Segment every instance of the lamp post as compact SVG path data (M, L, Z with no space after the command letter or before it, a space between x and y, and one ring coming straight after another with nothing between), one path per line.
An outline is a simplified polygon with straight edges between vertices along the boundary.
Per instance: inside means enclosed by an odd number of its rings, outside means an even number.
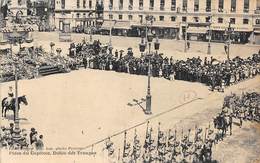
M110 23L110 27L109 40L109 46L112 46L112 23ZM110 19L112 20L109 21L113 21L112 18L112 8L113 8L111 3L110 5L109 3L109 17L111 17Z
M21 137L20 132L21 132L19 124L19 116L18 91L18 79L19 81L18 74L18 59L17 57L13 57L13 49L12 45L20 44L19 45L19 52L21 52L21 45L25 40L26 42L26 35L28 34L28 30L25 29L25 26L23 30L18 30L16 25L17 24L18 24L20 20L19 13L21 13L21 11L19 11L15 14L17 15L13 17L13 22L17 23L12 26L12 32L8 33L8 41L10 45L11 57L12 57L14 62L13 62L15 81L15 111L14 125L15 123L14 129L12 137L14 141L14 142L18 144Z
M229 26L228 27L225 31L225 34L224 35L228 37L227 40L227 60L230 61L230 51L231 39L231 35L235 34L234 33L234 28L231 27L231 22L229 22Z
M187 12L186 10L186 15L185 28L185 42L184 51L186 54L187 50L187 31L188 27L187 18Z
M211 53L211 37L212 33L211 28L212 21L212 17L210 14L209 19L209 26L208 39L208 52L206 53L210 55Z
M149 32L146 33L146 40L145 42L143 37L141 40L141 43L139 45L139 49L141 53L144 53L146 49L146 44L148 41L148 52L146 56L148 60L148 75L147 73L148 79L147 90L146 101L146 105L145 114L152 114L151 107L152 100L151 89L151 81L150 83L151 77L151 56L152 58L151 46L153 39L154 35L152 33L150 29ZM157 38L154 44L154 48L157 52L159 50L160 44L158 38ZM148 29L147 25L146 28Z

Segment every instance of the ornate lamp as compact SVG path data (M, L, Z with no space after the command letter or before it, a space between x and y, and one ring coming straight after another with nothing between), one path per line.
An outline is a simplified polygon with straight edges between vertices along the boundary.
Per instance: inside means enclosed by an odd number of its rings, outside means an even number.
M150 44L152 41L154 36L151 31L150 29L147 35L147 40Z
M143 36L141 39L141 43L139 45L139 49L142 54L145 50L146 45L145 45Z
M160 47L160 45L158 37L156 37L156 41L154 43L154 47L156 51L158 51Z

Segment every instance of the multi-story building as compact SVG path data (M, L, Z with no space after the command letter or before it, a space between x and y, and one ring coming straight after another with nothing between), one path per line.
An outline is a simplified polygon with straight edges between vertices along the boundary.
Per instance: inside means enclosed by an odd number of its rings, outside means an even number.
M183 39L185 32L187 26L188 39L206 40L209 27L210 27L212 35L212 40L219 41L224 41L225 31L228 27L230 23L234 31L233 37L235 41L245 43L249 41L254 41L260 44L260 0L104 0L104 21L112 20L116 20L116 24L120 24L114 26L113 31L117 30L117 34L125 34L139 36L145 28L145 19L146 15L151 15L155 18L151 28L155 29L156 33L161 37Z
M66 31L71 30L75 31L75 28L82 30L87 27L95 26L103 21L102 18L102 14L103 10L102 6L103 1L97 0L55 0L55 21L56 27L60 30Z

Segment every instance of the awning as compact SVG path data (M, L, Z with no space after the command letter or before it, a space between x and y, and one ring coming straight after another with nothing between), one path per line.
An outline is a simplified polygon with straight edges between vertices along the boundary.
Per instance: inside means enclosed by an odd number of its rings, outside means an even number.
M152 25L152 27L167 28L179 28L179 24L173 23L166 23L158 22L154 22Z
M30 43L25 43L21 44L21 47L30 48L34 46L34 43L32 42Z
M0 46L0 50L5 50L10 48L10 45L9 44L5 44Z
M260 34L260 30L254 30L254 33Z
M117 29L131 29L130 21L117 21L115 24L114 28Z
M101 28L102 29L106 30L110 30L111 27L114 27L115 23L115 21L107 21L105 20L102 25Z
M207 33L208 29L209 28L203 27L190 27L187 29L187 33L202 34L203 34Z

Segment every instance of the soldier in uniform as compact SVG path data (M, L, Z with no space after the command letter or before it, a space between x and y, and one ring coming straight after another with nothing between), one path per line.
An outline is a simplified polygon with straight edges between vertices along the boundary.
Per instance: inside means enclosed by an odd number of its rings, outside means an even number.
M179 141L176 141L174 145L174 149L173 156L174 160L173 158L174 162L178 162L177 163L182 161L183 156L182 155L182 151Z
M9 86L9 88L7 100L7 104L10 105L11 103L11 101L13 98L14 97L13 88L12 86Z
M122 161L124 163L130 163L131 159L131 155L130 154L131 150L130 143L127 143L125 147L124 148L123 156Z
M108 156L112 156L114 153L114 144L110 139L109 137L108 139L105 143L105 149L108 150Z

